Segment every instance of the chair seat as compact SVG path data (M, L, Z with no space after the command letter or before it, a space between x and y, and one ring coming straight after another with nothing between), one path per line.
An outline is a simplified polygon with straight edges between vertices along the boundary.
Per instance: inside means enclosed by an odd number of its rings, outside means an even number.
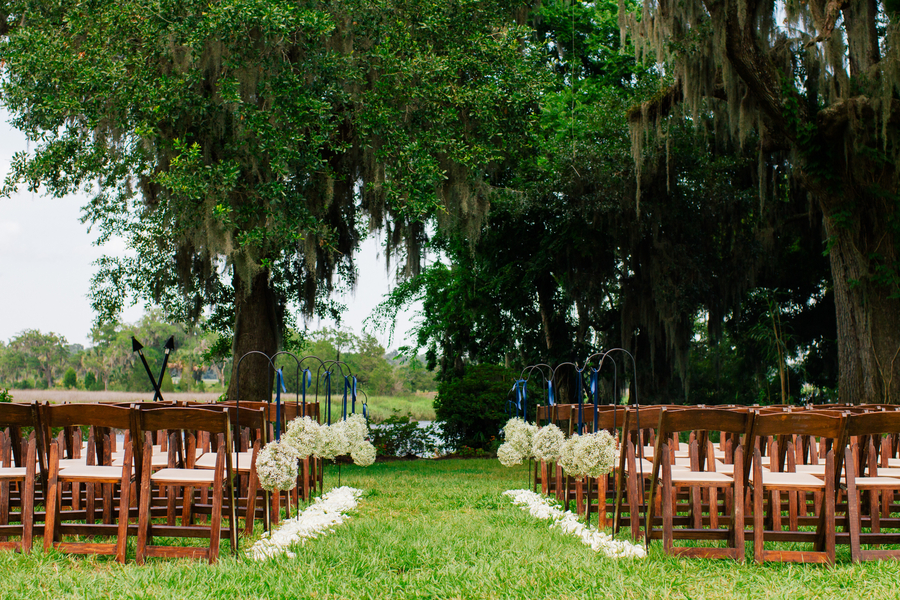
M251 466L253 453L251 452L241 452L237 453L232 453L232 467L234 471L249 472ZM198 458L195 464L195 468L206 469L214 469L217 457L217 453L209 452Z
M161 454L154 453L151 459L151 468L156 469L164 468L168 466L168 456L166 452L162 452ZM114 466L121 468L123 465L124 455L116 457L113 457L111 464Z
M77 458L75 459L59 459L59 468L61 469L71 467L83 466L87 465L87 458Z
M26 475L26 467L8 467L6 468L0 468L0 480L21 480L25 479Z
M817 465L796 465L795 470L799 473L808 473L814 475L818 477L825 477L825 470L826 466L823 464L819 464Z
M676 485L703 484L719 484L728 485L733 484L733 478L723 473L715 472L706 472L688 471L672 470L672 483Z
M190 469L164 468L152 474L150 478L152 482L163 485L210 485L214 483L215 472L207 469Z
M775 472L763 471L763 486L766 488L783 488L787 489L806 488L825 488L825 482L821 479L812 474L799 472ZM751 482L754 480L753 473L751 470L750 477Z
M733 477L734 472L735 464L725 464L717 460L715 464L715 468L716 472L722 473ZM764 473L769 471L767 467L763 466L762 469Z
M69 481L86 481L117 482L121 480L122 476L122 466L102 466L80 465L75 465L60 469L59 476L63 479Z
M880 477L895 477L900 478L900 467L889 467L885 468L877 468L877 475Z
M877 476L879 477L855 477L855 483L857 488L870 489L880 488L889 489L900 489L900 478Z
M650 477L652 474L653 466L653 462L640 458L636 467L638 474L642 471L644 477ZM680 464L672 465L672 471L677 471L689 470L689 466Z

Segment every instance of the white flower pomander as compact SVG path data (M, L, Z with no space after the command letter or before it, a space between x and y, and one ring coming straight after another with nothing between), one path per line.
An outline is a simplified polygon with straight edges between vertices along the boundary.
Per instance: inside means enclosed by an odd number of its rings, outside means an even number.
M269 443L258 452L256 463L256 469L260 484L265 490L292 490L296 485L298 470L296 454L284 444L274 441Z
M301 460L313 455L316 448L320 426L318 422L307 416L294 419L288 422L286 431L282 439L282 443L286 445L294 454L297 458Z
M364 441L356 446L351 450L351 458L356 466L367 467L375 462L376 454L376 449L374 445L368 441Z
M527 423L522 419L517 417L509 420L503 428L506 443L510 444L524 459L532 458L532 445L534 436L537 432L537 426Z
M344 422L344 431L351 449L363 443L368 436L368 425L365 418L359 414L351 414Z
M522 464L526 457L520 452L517 447L509 442L505 442L497 449L497 455L498 459L504 466L509 467L516 465Z
M314 451L314 455L325 460L331 460L339 456L349 454L350 448L342 423L346 423L342 421L331 425L326 425L320 426Z
M618 446L616 440L607 431L603 430L598 432L581 435L574 435L562 445L559 463L567 474L576 477L599 477L610 472L615 464L618 453Z
M539 429L534 437L532 447L532 453L535 459L548 462L558 462L562 446L565 441L565 434L559 427L552 423Z

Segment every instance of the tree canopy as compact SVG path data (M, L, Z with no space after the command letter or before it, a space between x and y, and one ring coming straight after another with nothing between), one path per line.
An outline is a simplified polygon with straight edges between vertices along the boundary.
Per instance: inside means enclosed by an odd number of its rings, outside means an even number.
M673 82L630 112L636 162L643 163L642 146L647 140L663 137L673 119L695 123L711 119L717 136L757 152L760 205L798 195L809 197L810 214L823 228L822 248L829 257L836 315L839 362L840 399L845 402L890 402L900 396L900 257L898 253L898 153L900 72L897 67L900 44L895 3L861 0L761 3L754 0L690 0L678 3L646 1L638 18L622 8L623 34L629 31L641 56L663 65Z
M30 153L17 155L5 186L7 194L19 184L61 195L83 188L93 192L83 219L98 230L101 243L116 235L126 238L131 255L102 259L92 291L101 321L111 319L126 302L148 299L176 320L194 320L211 307L210 327L234 336L233 353L277 351L295 306L305 315L337 311L328 298L334 284L354 285L353 251L369 227L386 227L389 251L409 273L417 270L428 220L456 227L477 227L488 206L493 176L510 156L526 147L540 76L522 49L520 21L527 11L519 2L498 0L471 2L415 0L356 1L299 3L285 0L230 0L212 3L198 0L98 2L5 0L0 5L0 100L35 146ZM241 375L251 394L267 390L270 384L249 368Z

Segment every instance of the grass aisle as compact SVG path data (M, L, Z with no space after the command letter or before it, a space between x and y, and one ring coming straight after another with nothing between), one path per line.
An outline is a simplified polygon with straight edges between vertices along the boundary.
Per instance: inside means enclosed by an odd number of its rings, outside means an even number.
M602 558L575 538L548 529L547 523L533 518L501 495L504 490L525 487L525 470L504 469L496 460L444 460L377 464L365 469L344 465L340 484L367 490L355 515L331 534L312 541L297 550L297 556L255 562L243 557L223 559L213 567L194 561L155 560L143 568L133 565L133 543L129 550L129 562L124 568L104 558L72 557L38 551L28 557L0 551L0 597L7 598L479 598L855 598L900 598L900 563L872 563L861 567L850 564L845 548L839 548L839 565L830 570L814 565L740 565L728 561L672 560L661 555L658 543L647 560L617 560ZM337 486L337 467L328 467L325 487Z

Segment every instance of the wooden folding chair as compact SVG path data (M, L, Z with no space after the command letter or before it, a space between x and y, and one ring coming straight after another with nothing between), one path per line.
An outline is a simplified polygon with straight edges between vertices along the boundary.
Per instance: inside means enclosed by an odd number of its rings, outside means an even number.
M219 543L223 533L228 536L232 552L237 552L237 533L236 510L233 482L231 425L228 412L189 407L175 407L136 411L138 436L145 441L140 456L142 463L136 561L142 565L147 557L159 556L169 557L205 558L212 564L218 559ZM153 446L149 434L160 430L170 431L170 441L182 434L187 441L184 464L152 471ZM154 523L151 517L151 498L154 488L167 488L170 500L177 498L179 487L188 490L182 497L181 524L177 524L176 509L168 511L167 523ZM215 469L194 469L195 448L191 445L196 442L193 434L198 431L206 432L215 437L217 444ZM209 526L193 523L194 489L209 488L212 504ZM205 548L152 545L154 537L194 538L209 539L209 546ZM223 512L228 520L228 528L223 525Z
M616 498L614 518L614 532L618 533L621 527L627 524L631 531L632 539L636 542L641 539L641 527L644 520L640 514L645 508L646 483L652 475L653 463L644 457L645 444L654 433L659 421L663 406L642 406L637 409L629 407L625 412L620 443L620 453L616 479ZM628 512L628 518L626 522L622 512ZM676 411L680 407L668 407Z
M849 531L849 543L853 562L883 559L900 559L900 549L863 549L861 544L900 544L900 519L891 516L894 495L900 491L900 468L889 466L890 440L896 434L900 433L900 412L879 410L875 412L847 414L844 439L841 445L845 450L845 487L847 495L847 527ZM869 501L863 504L860 497L865 492ZM866 503L868 510L868 516L862 513ZM838 541L843 543L845 536L838 536ZM866 534L862 532L863 527L870 529Z
M710 408L686 408L675 411L663 408L660 413L652 471L647 523L645 533L648 546L652 539L662 539L664 549L669 555L704 558L729 558L742 561L744 557L744 504L743 449L739 438L748 434L749 412ZM675 451L680 432L700 432L716 431L730 434L739 441L734 451L734 472L730 475L716 471L716 460L712 442L704 436L692 442L690 448L690 468L674 469ZM688 527L676 528L676 498L678 487L691 490L687 507L690 515L683 520ZM727 547L675 547L675 539L690 540L726 540ZM719 490L730 491L731 502L723 502L723 515L719 515ZM658 500L661 505L662 520L661 529L653 526ZM702 456L699 450L702 443L707 449Z
M85 457L84 463L77 461L64 464L59 440L52 440L49 445L48 460L49 471L44 534L44 549L48 550L52 547L66 553L115 555L117 562L125 562L133 468L131 444L126 444L122 466L111 466L111 437L116 435L114 430L130 431L133 426L131 409L107 405L87 404L72 404L52 405L46 404L40 407L40 421L44 439L49 439L52 428L72 428L79 433L76 443L81 444L80 427L90 427L94 435L89 446L95 452ZM79 506L82 484L86 493L85 510L61 511L63 488L68 483L72 488L74 508ZM67 536L100 536L116 538L113 543L73 542L62 541ZM102 523L96 523L96 498L102 489ZM118 510L114 508L115 486L119 488Z
M31 434L23 445L22 428L34 426L37 421L35 413L36 405L0 403L0 429L5 429L0 435L0 458L2 462L0 469L0 548L17 550L26 553L31 551L33 542L34 520L35 481L37 475L37 446L36 435ZM20 506L19 513L11 512L11 507L14 503ZM20 541L8 541L9 535L20 536Z
M835 517L836 483L841 467L842 453L839 448L845 421L844 415L836 412L808 410L782 413L757 414L753 417L748 446L754 453L745 457L744 464L748 485L752 486L754 558L760 564L767 560L786 562L809 562L833 564L835 559ZM780 461L779 451L770 457L770 470L763 470L760 449L755 445L758 440L770 435L777 446L785 439L788 449L784 456L790 459L794 435L830 440L832 445L826 452L824 477L820 478L810 473L798 472L790 460L786 467ZM815 509L816 517L800 518L796 494L813 493L823 504ZM774 542L805 542L813 544L813 551L765 550L765 541ZM782 494L788 495L788 530L784 531ZM815 523L815 531L807 531L800 528ZM764 511L764 499L768 499L768 512Z
M239 412L235 406L208 405L215 409L228 411L233 428L233 437L237 447L232 450L232 464L235 475L243 479L237 487L240 491L238 499L238 517L242 511L245 517L245 527L244 532L247 536L252 534L257 512L257 497L262 492L262 522L266 530L270 528L269 503L269 492L260 487L256 467L256 462L259 451L267 442L268 422L264 408L250 409L242 406ZM194 468L205 469L215 469L218 453L208 452L197 458Z

